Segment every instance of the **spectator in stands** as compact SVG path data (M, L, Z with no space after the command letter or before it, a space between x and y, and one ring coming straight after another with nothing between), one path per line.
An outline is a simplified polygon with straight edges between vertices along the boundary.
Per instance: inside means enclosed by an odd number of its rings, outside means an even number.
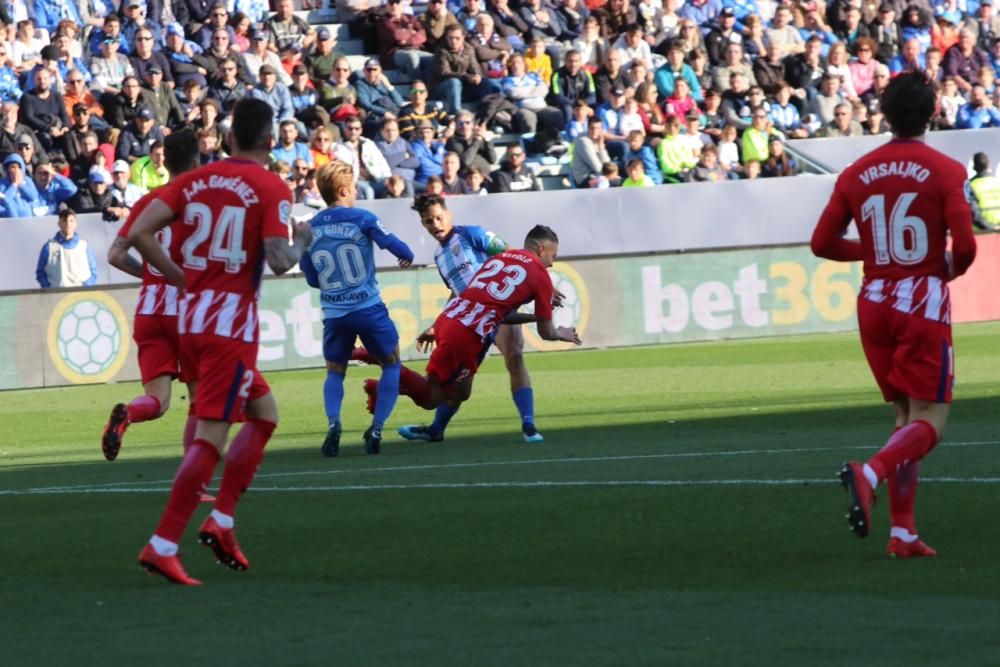
M757 83L769 97L773 97L785 82L785 70L783 45L773 41L767 45L764 56L758 58L753 62L752 69Z
M143 195L142 190L136 185L130 182L131 170L130 166L125 160L116 160L111 168L112 182L109 190L113 204L108 210L109 217L122 221L126 219L131 209Z
M600 118L593 115L588 121L586 134L581 135L574 141L571 164L571 175L576 188L586 188L591 187L591 182L601 174L601 169L605 163L610 162L611 158L606 147L604 126Z
M628 0L609 0L606 4L595 12L600 21L602 34L609 42L614 42L625 30L628 25L638 22L638 13Z
M193 55L194 62L204 70L209 81L219 76L219 69L222 63L227 60L235 60L238 64L237 78L250 85L253 81L253 76L244 68L239 67L244 61L241 54L232 47L227 29L220 28L214 30L211 39L211 47L198 54ZM282 69L283 78L289 77ZM281 70L280 65L276 70Z
M657 69L654 76L657 91L661 99L666 99L674 93L675 82L679 79L684 79L690 87L692 95L696 101L700 101L703 97L701 85L692 67L684 62L684 51L678 46L671 46L667 53L667 62Z
M321 126L313 130L310 140L310 151L316 170L334 159L333 150L335 139L334 135L327 126Z
M306 55L304 61L314 85L329 78L332 74L335 60L342 55L334 50L336 43L332 33L326 28L320 28L316 33L316 42Z
M91 89L98 94L101 102L106 108L113 104L114 96L121 92L122 84L126 76L134 76L135 72L127 57L118 52L119 46L119 39L112 37L107 37L101 40L99 48L99 54L91 59L90 70L92 76Z
M624 151L624 143L626 136L618 131L620 114L624 113L625 102L627 98L627 91L619 86L611 90L610 101L598 106L595 114L604 124L604 138L613 157L620 158Z
M209 13L217 2L214 0L172 0L171 5L176 21L187 26L191 35L197 32L209 19Z
M875 66L873 77L872 88L862 96L862 101L871 109L873 105L877 106L880 98L885 89L889 84L891 77L889 69L886 65L880 63Z
M854 88L851 76L851 71L848 65L848 56L846 46L842 43L837 43L831 46L828 56L828 61L827 74L833 74L839 78L839 88L841 96L850 100L857 100L859 97Z
M660 170L663 174L663 179L665 184L685 182L690 180L690 173L698 161L700 155L695 155L691 149L691 145L680 132L681 122L677 116L667 116L665 124L666 129L665 135L656 147Z
M954 128L957 118L958 110L966 104L966 100L959 94L957 85L953 77L945 77L941 85L941 92L939 100L940 108L940 113L942 117L940 124L942 128Z
M146 0L123 0L121 4L124 15L124 20L121 26L121 33L128 47L121 50L124 55L132 55L135 51L137 34L141 31L150 31L157 43L162 43L162 30L158 17L151 19L146 14Z
M36 149L36 154L44 155L44 150L31 128L19 121L20 110L18 105L12 102L4 102L2 107L3 117L3 123L0 129L0 158L5 158L12 153L16 153L21 139L26 136L30 138Z
M291 165L298 159L302 159L309 168L316 166L309 146L299 140L299 133L296 122L290 119L280 123L278 141L271 151L271 158L276 161L283 161Z
M769 140L772 135L779 136L771 124L766 110L759 106L753 109L752 116L752 125L744 130L741 139L741 156L744 166L750 161L765 162L769 156Z
M488 194L487 182L486 177L486 172L477 167L469 167L465 173L465 180L467 188L470 194L477 195L484 195Z
M585 21L589 15L589 10L582 0L563 0L556 4L555 12L562 31L559 38L564 44L569 43L579 38L584 31ZM662 11L657 14L650 12L649 19L650 23L662 20ZM641 16L644 28L650 31L654 29L652 25L647 25L646 16Z
M413 181L419 190L423 190L427 184L427 180L432 176L439 176L443 169L443 161L445 150L444 144L435 139L435 129L429 120L419 120L415 126L416 138L410 143L414 155L419 161Z
M412 145L400 136L398 121L390 118L383 121L379 136L376 140L376 145L388 164L392 175L404 180L404 190L409 197L413 195L413 183L417 170L420 166L420 160L415 153Z
M584 19L582 34L572 42L572 49L580 53L584 69L595 75L603 65L610 50L608 43L600 34L600 24L598 18L591 14Z
M36 278L41 288L90 286L95 284L97 279L97 265L93 251L88 243L76 234L77 225L75 212L69 209L65 209L59 213L58 226L59 230L53 238L45 243L40 250L36 273Z
M397 117L405 103L402 97L386 76L377 58L369 58L365 63L363 74L357 81L355 85L358 96L358 105L366 114L366 124L369 124L373 132L378 129L385 116Z
M66 156L70 164L70 177L78 187L86 187L89 171L94 166L99 150L99 141L96 133L90 131L80 134L78 141L75 136L72 140L67 142Z
M458 154L447 150L444 156L442 167L442 172L440 176L443 188L443 194L451 196L470 194L467 183L460 176L461 163Z
M742 74L750 85L756 85L756 80L754 76L752 67L747 63L744 54L743 47L739 44L730 43L724 51L724 62L714 70L714 86L724 93L728 88L731 76L735 72Z
M929 81L936 82L940 82L944 76L944 70L942 69L943 53L938 47L932 46L925 51L925 65L924 72Z
M245 97L248 93L247 87L237 79L238 66L234 59L225 59L220 66L220 76L214 79L208 91L208 97L216 101L219 113L224 117L229 117L236 102Z
M301 50L297 44L291 43L284 48L279 54L280 58L279 60L281 67L279 71L279 80L287 86L291 84L291 72L295 65L299 64L303 64Z
M529 26L524 34L525 40L529 43L536 39L541 39L545 42L552 42L558 37L561 31L557 15L542 5L541 0L522 0L519 5L519 17Z
M121 129L126 128L134 119L140 108L146 108L153 110L149 91L143 89L137 77L131 74L123 79L120 92L114 97L110 112L109 121L112 126Z
M113 199L109 188L111 177L103 168L93 167L87 177L86 186L80 189L70 204L70 209L82 213L102 213L113 206Z
M383 67L398 67L406 78L412 79L425 77L433 56L426 46L428 40L422 23L411 14L405 14L403 0L389 0L386 10L377 24L377 36L380 56Z
M246 52L250 46L250 36L254 29L254 24L245 13L236 10L231 17L229 24L233 31L233 36L232 41L233 47L241 53ZM267 9L265 4L264 11Z
M306 65L298 62L292 69L292 85L288 88L294 112L294 117L306 129L327 125L330 121L328 112L319 105L319 94L311 84Z
M56 215L61 205L67 202L76 195L78 188L68 177L58 174L51 163L46 160L38 163L34 170L33 177L38 195L38 200L34 208L33 214L37 216L48 215Z
M558 69L553 75L549 102L563 112L564 120L568 121L572 116L572 104L578 100L582 100L589 106L594 106L597 100L595 83L591 73L584 69L581 54L575 50L571 50L566 53L564 66Z
M786 79L791 85L799 101L804 104L814 96L826 69L826 63L821 53L822 41L819 37L811 37L805 41L805 50L800 54L786 57L785 65Z
M495 30L495 22L492 16L486 13L479 13L474 29L470 34L468 43L473 49L484 76L490 79L499 79L506 75L506 69L509 56L513 53L513 48L507 39Z
M983 152L977 152L973 157L973 168L975 175L968 181L971 192L970 202L973 212L973 219L975 226L981 229L995 231L1000 229L1000 178L996 177L990 167L990 161L988 155Z
M51 78L51 86L53 90L61 94L64 89L61 70L60 70L58 61L59 57L59 49L50 43L42 48L39 62L33 67L23 72L21 76L25 83L24 92L29 92L35 90L35 75L41 68L49 71Z
M943 62L944 75L953 77L961 93L968 93L975 84L980 83L980 70L992 67L987 53L976 45L975 35L970 30L964 29L958 32L959 40L955 45L948 49Z
M888 62L897 56L903 43L901 26L896 21L896 9L892 2L886 0L880 5L878 15L869 25L869 33L876 46L876 58L882 62Z
M198 140L199 152L199 164L203 165L213 163L226 157L221 147L217 133L207 129L202 129L197 131L196 136Z
M216 1L210 9L208 16L208 21L192 34L192 39L204 52L213 48L216 37L215 32L223 29L227 34L227 45L235 43L235 33L229 25L229 15L225 3ZM129 0L133 2L138 0Z
M240 56L229 58L238 63L237 78L255 85L259 82L259 73L260 67L266 64L274 68L282 82L290 85L291 79L282 66L281 60L276 52L268 48L268 33L262 30L254 30L251 34L249 49Z
M419 18L426 37L426 41L424 47L426 51L435 54L440 50L449 48L447 37L449 29L453 27L461 29L456 17L448 9L444 0L430 0L426 10Z
M484 77L473 48L465 44L464 34L461 27L457 23L448 28L446 36L447 47L440 49L436 52L432 63L434 98L443 101L449 113L454 114L460 110L462 101L478 102L483 96L501 91L500 84Z
M344 57L340 57L334 62L333 74L331 78L321 83L319 90L320 96L320 104L328 111L331 120L339 122L358 115L356 89L350 82L351 68L348 60Z
M721 167L718 160L718 148L714 145L709 145L703 149L699 160L692 172L692 180L700 182L718 182L727 180L728 176L726 170Z
M655 185L652 179L646 174L644 163L637 158L627 162L626 169L627 177L621 183L621 187L651 187Z
M477 123L472 113L464 110L457 115L455 127L455 133L446 141L446 150L459 154L461 166L464 169L475 166L485 173L489 173L496 158L496 151L492 144L485 138L485 127Z
M625 90L634 89L636 84L631 79L627 71L622 68L623 55L620 50L610 49L607 54L604 64L598 72L595 81L598 92L598 103L610 102L612 97L611 91L619 88Z
M29 18L17 22L14 37L10 43L11 47L11 61L15 69L20 72L29 71L41 62L41 51L46 45L45 41L37 37L34 22Z
M645 144L645 135L640 131L635 130L629 133L627 140L627 147L622 158L626 165L635 160L640 160L644 166L644 174L651 179L654 184L662 184L663 178L655 153L652 147Z
M1000 15L996 14L994 7L993 0L980 0L978 9L974 15L970 14L963 26L972 31L976 39L977 46L984 51L989 52L995 40L1000 38Z
M801 53L805 50L805 42L798 30L793 23L793 16L791 6L779 6L776 10L770 26L765 31L766 42L781 47L783 53L793 55Z
M82 71L73 69L68 71L65 79L66 87L63 99L68 116L71 120L75 120L77 116L76 107L81 105L87 110L91 125L104 131L110 127L104 118L104 110L94 95L85 86L85 78Z
M46 154L37 155L35 151L34 143L29 135L22 135L18 139L16 152L22 159L26 167L26 172L29 177L33 175L35 167L43 160L48 159Z
M490 13L496 22L496 31L506 38L514 49L520 52L526 47L523 37L529 30L529 26L509 4L508 0L492 0Z
M541 191L541 185L535 174L525 166L526 153L518 143L508 147L506 157L501 163L499 168L491 174L491 192L498 193L536 191Z
M720 111L726 123L740 130L750 126L752 109L749 98L750 89L745 76L740 72L732 72L729 89L722 96Z
M851 52L856 53L856 47L858 40L870 38L870 32L868 27L863 21L863 15L860 8L852 5L847 5L844 11L844 17L843 21L839 26L835 26L835 35L840 41L846 45Z
M743 54L742 46L743 38L736 26L736 13L732 7L724 7L719 14L717 23L709 31L704 40L705 47L708 53L710 63L714 67L720 67L726 62L728 48L733 45L741 46L740 53L741 59Z
M915 38L910 38L905 41L899 54L887 63L893 76L906 71L919 71L925 69L925 58L921 49L921 42Z
M20 101L20 117L24 124L31 128L46 150L63 146L63 137L69 130L71 124L61 94L51 89L52 75L48 69L39 69L35 74L36 89L24 94Z
M79 50L79 43L75 42L71 36L65 32L61 31L54 36L52 44L56 51L54 59L59 75L58 79L60 83L64 82L66 76L70 70L76 69L86 73L85 75L89 80L90 74L83 59L77 54Z
M665 115L675 115L679 117L685 117L690 111L698 109L698 105L691 95L687 81L683 79L678 79L675 84L674 89L674 93L664 101L664 111Z
M848 64L852 86L859 98L865 95L871 88L873 84L875 69L879 63L874 59L874 55L876 47L875 43L871 38L863 37L857 40L855 46L857 58Z
M832 74L827 74L822 77L819 91L810 103L808 109L809 113L823 125L831 123L834 119L834 108L844 99L840 92L840 78Z
M83 21L76 0L34 0L34 17L38 27L54 34L59 23L64 19L69 19L81 25Z
M548 88L535 72L526 72L524 58L519 54L513 54L509 60L509 69L510 75L501 80L503 94L519 108L513 119L513 128L516 133L532 133L536 131L540 112L546 109L545 97L548 93Z
M130 63L140 80L145 80L148 71L154 68L159 70L169 88L173 90L174 82L168 61L165 55L159 50L154 50L154 36L152 31L146 27L137 31L135 35L135 49L130 58Z
M8 46L4 43L0 41L0 102L16 102L20 99L22 92L19 84L18 75L12 67L7 52Z
M776 136L771 136L769 140L768 147L769 152L766 160L761 163L761 176L766 178L771 177L781 177L794 176L799 173L799 167L795 158L785 151L784 143L780 137Z
M635 95L643 125L643 133L651 138L662 137L665 129L664 122L665 116L658 103L658 94L655 85L649 82L645 82L639 85Z
M830 28L824 21L818 6L814 1L802 6L803 15L800 33L807 42L811 37L818 37L821 41L821 53L825 58L831 45L838 41Z
M374 142L362 135L363 126L360 119L355 118L347 121L344 126L344 137L334 148L334 154L337 159L352 165L357 183L359 197L363 199L383 198L386 192L385 182L392 174L388 163Z
M39 205L39 195L36 187L27 173L24 161L20 155L13 153L5 158L3 162L5 177L0 180L0 217L8 218L25 217L33 217L35 213L35 207Z
M553 71L552 59L546 51L547 48L557 53L561 52L559 47L547 47L546 41L541 38L535 38L529 41L527 50L523 54L525 65L527 71L536 73L544 84L548 86L550 82Z
M992 102L981 83L972 86L969 103L960 108L957 115L956 124L957 129L1000 128L1000 110L994 107Z
M303 50L308 49L316 41L316 34L305 20L295 15L293 0L276 0L276 13L267 19L264 27L270 34L271 48L278 53L288 44L294 42Z
M959 28L962 18L962 12L955 10L949 10L937 15L936 19L936 23L931 30L931 43L933 47L938 49L943 53L959 42Z
M157 143L162 143L164 136L161 128L156 125L154 113L151 108L144 106L137 109L133 119L121 134L118 140L116 148L116 159L125 160L131 164L150 153L152 146Z
M259 83L249 92L249 97L259 99L268 103L274 111L276 124L294 118L294 112L288 88L277 80L277 70L269 65L263 65L259 71Z
M424 189L424 193L430 195L435 195L444 196L444 185L440 176L430 176L427 180L426 185Z
M147 69L143 82L144 91L146 95L146 103L153 111L156 122L167 135L172 129L185 125L186 119L176 96L170 87L163 79L163 74L159 67L154 66Z
M203 88L207 86L207 70L196 63L193 58L196 45L185 41L183 27L178 23L170 23L166 29L166 44L163 53L169 62L171 74L175 83L175 88L182 88L190 80L196 80Z
M801 116L797 108L791 102L791 88L787 82L782 82L778 89L774 102L770 106L768 114L774 128L786 136L793 138L804 138L809 136L809 130L802 125Z
M132 163L130 180L146 192L166 184L169 180L169 175L164 162L164 148L161 140L152 145L148 154Z

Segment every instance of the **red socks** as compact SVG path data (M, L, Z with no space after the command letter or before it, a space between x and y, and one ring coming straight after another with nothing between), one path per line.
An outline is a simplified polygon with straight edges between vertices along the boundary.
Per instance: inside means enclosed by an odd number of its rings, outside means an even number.
M434 407L431 403L431 396L430 385L424 377L409 369L405 366L401 366L400 377L400 394L410 397L418 407L429 409Z
M912 534L916 534L914 514L915 499L919 477L920 461L914 461L902 466L887 478L890 504L891 524L893 528L903 528Z
M249 487L264 455L264 449L276 427L274 423L250 418L241 428L230 444L226 456L222 479L214 509L229 516L233 516L238 499Z
M185 454L172 486L170 497L166 508L155 531L155 535L171 542L178 543L190 519L197 507L202 493L211 479L219 459L218 450L206 440L196 439Z
M154 396L145 395L134 398L127 407L129 422L134 423L155 419L160 416L161 408L161 402Z
M928 421L919 420L909 424L895 432L890 438L884 447L869 460L868 464L876 474L880 481L885 480L905 464L919 461L930 452L938 441L938 435L935 429Z

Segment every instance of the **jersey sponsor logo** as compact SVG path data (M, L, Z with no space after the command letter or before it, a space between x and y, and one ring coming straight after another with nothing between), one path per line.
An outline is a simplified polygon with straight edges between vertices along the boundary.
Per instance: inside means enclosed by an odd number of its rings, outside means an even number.
M288 226L290 225L291 221L292 203L287 200L282 200L279 204L278 210L279 220L283 225Z
M357 292L341 293L333 293L325 291L321 292L320 296L320 300L327 303L340 304L350 302L361 302L366 300L371 296L365 289Z
M87 292L67 295L53 309L49 319L47 337L49 355L55 367L62 376L74 384L107 382L118 374L128 357L130 334L127 316L117 301L105 292Z

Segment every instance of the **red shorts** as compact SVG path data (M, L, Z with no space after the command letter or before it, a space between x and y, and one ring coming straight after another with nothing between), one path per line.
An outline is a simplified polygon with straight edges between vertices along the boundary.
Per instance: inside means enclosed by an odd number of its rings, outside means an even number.
M224 338L210 334L184 334L180 336L181 357L192 370L192 380L197 382L194 411L198 418L236 423L245 420L246 403L266 395L271 389L256 367L258 344Z
M439 317L434 325L436 347L433 351L426 367L427 376L442 386L446 388L475 374L481 361L484 344L480 336L461 324L449 318Z
M886 402L905 397L939 403L951 403L954 378L954 358L951 325L896 310L889 301L876 303L862 297L858 301L858 317L862 344L865 355Z
M177 378L186 383L191 379L185 365L180 362L179 341L176 316L156 315L137 315L134 321L133 338L136 343L138 352L138 362L142 383L145 384L162 375L168 375L172 378Z

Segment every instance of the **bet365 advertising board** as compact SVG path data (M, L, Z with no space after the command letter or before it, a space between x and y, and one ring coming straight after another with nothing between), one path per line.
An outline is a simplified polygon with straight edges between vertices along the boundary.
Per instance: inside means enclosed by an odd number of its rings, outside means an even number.
M843 331L856 329L855 302L861 275L861 265L818 260L804 247L774 248L559 262L550 270L555 285L566 297L564 306L554 312L557 325L576 326L588 348ZM139 378L130 328L137 288L44 292L0 297L0 389L133 380ZM317 291L308 287L300 276L265 281L260 308L260 367L264 370L322 367L322 318ZM399 330L405 359L421 359L413 345L418 334L433 322L450 295L433 267L380 273L381 293ZM979 236L979 255L970 273L952 284L953 322L1000 320L1000 299L995 298L995 285L1000 284L1000 235ZM528 350L539 351L566 349L569 344L541 342L531 325L524 326Z

